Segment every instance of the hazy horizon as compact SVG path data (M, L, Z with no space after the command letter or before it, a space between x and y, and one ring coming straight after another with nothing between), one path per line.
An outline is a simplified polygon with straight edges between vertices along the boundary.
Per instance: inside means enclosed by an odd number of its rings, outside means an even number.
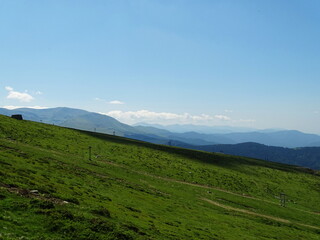
M193 131L201 133L221 133L252 132L262 132L291 131L299 131L308 134L315 134L320 136L320 133L310 132L306 132L296 129L274 128L254 128L241 126L223 125L208 125L188 123L179 123L175 122L171 123L161 123L149 121L140 121L137 119L133 122L125 122L120 119L114 118L122 123L132 126L150 126L168 130L172 132L186 132ZM25 106L0 106L0 108L4 108L9 110L13 110L21 108L27 108L39 110L46 109L50 109L49 107L45 107L35 106L31 107ZM104 113L87 110L77 108L80 110L96 113L104 115L111 116ZM198 130L190 130L184 131L181 129L189 129L193 127ZM70 108L68 107L52 107L55 108ZM218 132L213 132L215 128ZM179 127L176 129L173 127L175 126ZM206 131L210 128L210 132ZM201 130L201 128L205 128Z

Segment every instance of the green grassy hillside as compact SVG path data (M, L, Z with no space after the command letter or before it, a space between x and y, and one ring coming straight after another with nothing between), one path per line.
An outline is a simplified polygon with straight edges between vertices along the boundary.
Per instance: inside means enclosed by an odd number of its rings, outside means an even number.
M320 239L320 177L318 172L292 166L227 155L209 153L146 143L108 135L74 130L34 122L14 120L0 115L0 239L237 239ZM279 195L282 191L289 198L285 207L279 206ZM89 146L92 146L92 159L89 160Z

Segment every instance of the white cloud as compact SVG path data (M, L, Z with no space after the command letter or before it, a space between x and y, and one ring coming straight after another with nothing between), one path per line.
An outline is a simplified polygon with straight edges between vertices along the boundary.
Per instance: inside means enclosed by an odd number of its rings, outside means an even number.
M224 115L215 115L215 118L222 120L227 121L231 120L231 118Z
M96 97L96 98L93 99L96 101L98 101L110 104L117 105L121 105L126 103L123 102L118 100L108 101L107 100Z
M232 113L233 111L234 110L230 110L227 109L223 111L227 113Z
M4 88L8 91L13 91L13 88L8 86L7 86Z
M6 108L7 109L12 110L20 108L25 108L40 109L46 109L49 107L35 106L2 106L2 108Z
M40 91L36 91L35 95L36 94L37 95L41 95L44 94Z
M19 100L21 102L29 102L33 100L35 98L29 94L25 92L23 93L24 92L13 91L15 90L11 87L8 86L4 88L8 91L7 99L12 99Z
M165 112L155 112L146 110L132 111L124 111L116 110L105 113L101 113L115 118L122 122L129 123L127 124L132 124L140 122L156 123L163 124L210 124L208 125L216 124L222 121L228 121L232 120L227 116L219 115L211 116L206 114L194 115L187 113L180 114Z
M120 105L125 103L123 102L118 100L114 100L109 102L111 104Z

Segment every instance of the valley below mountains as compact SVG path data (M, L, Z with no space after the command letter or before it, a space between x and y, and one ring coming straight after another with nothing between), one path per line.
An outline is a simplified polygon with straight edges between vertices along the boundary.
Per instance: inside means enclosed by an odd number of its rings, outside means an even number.
M216 127L185 125L178 125L168 126L144 124L132 126L122 123L115 119L109 116L78 109L60 107L58 108L38 109L26 108L22 108L11 110L0 107L0 114L8 116L15 114L22 114L24 119L33 121L46 123L76 129L115 135L157 144L161 144L211 152L218 152L231 155L242 156L283 163L296 165L314 169L320 169L320 136L315 134L309 134L294 130L261 130L230 127Z

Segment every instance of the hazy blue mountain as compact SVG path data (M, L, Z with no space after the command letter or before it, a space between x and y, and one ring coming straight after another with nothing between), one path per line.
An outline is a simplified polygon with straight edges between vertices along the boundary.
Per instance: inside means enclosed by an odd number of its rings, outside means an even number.
M154 136L156 135L162 138L165 138L169 140L173 140L186 143L188 144L197 145L204 145L221 143L223 141L227 143L231 143L233 142L228 139L226 139L222 136L215 136L207 134L203 134L195 132L177 133L171 132L166 130L160 129L154 127L146 126L136 126L135 128L142 132L144 132L146 135L151 134Z
M114 130L117 135L125 136L156 143L164 143L170 140L192 145L234 144L246 142L253 142L273 146L288 147L292 148L297 147L320 146L320 135L308 134L292 130L286 130L278 131L274 129L245 132L238 132L219 134L206 134L193 131L183 132L174 132L150 126L131 126L122 123L111 117L78 109L64 108L37 109L23 108L11 110L0 108L0 114L7 115L18 114L22 114L25 120L40 121L51 124L91 131L95 131L112 134ZM181 131L183 127L200 127L192 125L171 125L171 127L177 126ZM201 126L203 131L207 126ZM212 131L214 129L210 127Z
M175 133L165 130L156 128L154 127L138 126L134 128L136 129L143 134L143 136L140 134L136 136L137 135L131 135L127 134L126 136L132 138L145 141L149 141L146 139L149 138L155 139L155 138L164 140L165 138L166 142L167 142L171 140L173 141L182 142L193 145L202 145L215 144L218 142L210 141L206 141L206 140L202 138L201 134L195 134L187 135L183 133ZM161 142L157 142L151 141L153 143L159 143Z
M140 134L126 133L128 134L124 134L124 138L125 137L138 140L152 143L156 144L160 144L169 145L169 140L165 138L157 137L159 136L153 135Z
M195 138L202 139L208 142L216 143L220 143L231 144L236 143L230 138L224 136L226 135L222 134L205 134L194 132L186 132L184 133L180 133L179 136L183 138ZM202 143L201 145L203 145Z
M268 129L263 129L257 130L254 132L267 133L278 132L282 131L286 131L288 129L275 128L272 128Z
M273 146L288 147L292 148L297 147L320 146L320 136L313 134L308 134L293 130L285 130L279 131L268 129L270 130L264 130L260 132L257 131L253 132L242 132L223 134L206 134L195 132L187 132L181 133L171 132L166 130L148 126L138 126L134 127L146 133L150 133L161 137L179 141L194 145L201 145L226 144L234 144L246 142L256 142L262 144Z
M206 145L219 143L220 142L202 140L203 136L200 134L183 134L179 135L168 131L151 127L134 127L124 124L109 116L78 109L59 107L60 108L39 109L23 108L11 110L0 108L0 114L11 116L13 114L22 114L24 119L34 121L42 122L72 128L91 131L95 131L104 133L113 134L114 131L116 135L124 136L154 143L166 144L171 140L183 142L194 145Z
M318 142L314 142L308 145L310 146L307 147L315 147L320 146L320 141Z
M123 136L127 133L136 133L140 132L138 131L133 127L122 123L111 117L104 115L103 115L96 113L89 113L87 114L72 118L70 118L58 125L60 125L61 126L78 129L98 132L112 134L114 133L119 136Z
M236 143L251 142L256 142L262 144L274 146L288 147L292 148L297 147L304 147L311 146L311 144L315 144L320 141L320 136L315 134L308 134L293 130L284 130L286 131L268 132L264 133L260 132L239 133L235 133L225 134L224 136L231 139ZM316 146L320 146L320 145L313 145Z
M142 132L150 134L154 134L160 137L164 137L166 138L172 134L173 133L167 130L161 129L155 127L149 126L134 126L135 129L137 129Z
M265 160L283 163L296 165L310 168L315 169L320 169L320 147L289 148L278 147L268 146L262 144L254 143L249 142L249 143L232 144L232 145L227 144L206 146L185 146L188 148L212 152L218 152L233 155L249 157Z
M8 116L10 116L14 114L22 114L24 119L30 120L33 121L37 121L39 122L41 120L39 116L37 114L28 111L28 108L22 108L13 110L3 109L5 108L0 108L0 114Z
M42 122L72 128L91 131L95 131L105 133L113 134L114 130L116 134L122 136L126 133L140 133L134 127L124 124L109 116L78 109L67 108L63 107L58 108L40 109L23 108L11 110L0 108L0 114L9 116L13 114L22 114L24 119L34 121Z
M0 114L1 114L9 116L13 114L22 114L24 119L34 121L42 122L59 125L60 124L65 121L71 118L75 118L79 116L87 114L88 112L84 110L61 107L56 108L42 109L22 108L11 110L0 108Z
M141 126L133 127L122 123L111 117L78 109L65 108L35 109L24 108L12 110L0 108L0 114L7 115L22 114L25 120L39 121L71 128L107 133L111 134L115 131L116 135L119 135L144 141L206 151L213 152L222 152L228 154L250 157L278 162L297 165L316 169L320 169L320 147L304 147L307 146L320 146L320 136L313 134L308 134L297 131L280 131L248 132L221 134L205 134L191 131L182 133L172 132L154 127L148 126ZM280 146L292 147L286 148Z
M151 124L142 122L134 125L135 126L156 127L154 128L162 129L176 133L194 132L206 134L220 134L238 132L248 132L257 131L257 129L251 128L242 127L224 126L207 126L203 125L183 124L165 125L155 124Z
M309 134L294 130L289 130L285 131L275 132L269 134L272 138L277 139L278 142L279 140L279 146L283 144L282 143L286 142L291 143L286 146L291 147L296 147L309 146L314 143L319 142L320 142L320 136L315 134Z

